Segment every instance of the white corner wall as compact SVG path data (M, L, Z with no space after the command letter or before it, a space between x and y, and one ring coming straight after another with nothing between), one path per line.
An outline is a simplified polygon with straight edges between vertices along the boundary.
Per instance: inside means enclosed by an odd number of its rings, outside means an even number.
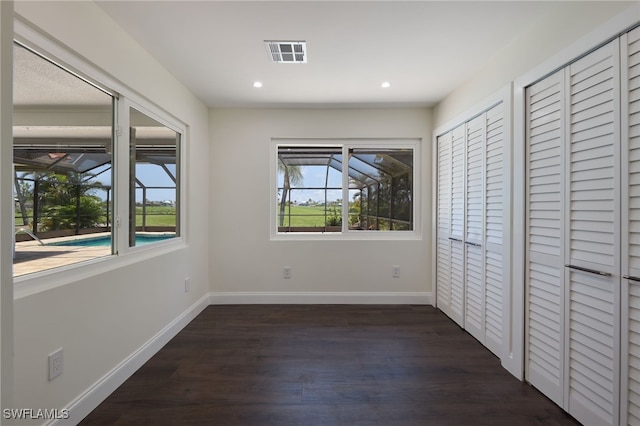
M210 264L212 303L431 303L431 180L431 111L427 109L215 109L210 111L211 169L211 251ZM334 240L292 241L270 240L270 202L276 191L270 185L270 138L367 138L409 137L422 139L420 191L422 203L422 216L418 218L422 225L422 239L383 241L379 240L361 241ZM284 265L293 267L293 277L287 280L281 276ZM393 279L391 275L392 264L401 266L401 277Z
M486 65L467 82L458 88L438 104L434 109L434 128L440 127L509 84L517 78L556 55L589 32L633 6L638 1L559 1L554 3L555 10L553 14L545 17L536 25L526 31L505 49L496 53L494 57L489 59Z
M504 87L508 87L511 92L511 153L512 188L510 196L512 213L510 250L512 254L510 287L511 309L509 313L511 350L510 357L503 359L503 366L521 380L524 376L525 341L524 330L525 315L524 310L525 289L524 274L524 225L525 216L524 173L524 87L619 34L635 23L640 22L640 1L581 1L577 2L558 2L554 4L556 10L509 45L507 49L499 52L470 80L441 101L434 109L434 128L450 125L454 122L464 120L469 112L473 111L487 99L492 97Z
M206 107L125 33L93 2L46 2L16 2L15 10L17 14L103 71L188 125L186 146L187 166L183 172L186 183L186 245L158 254L132 258L128 261L113 258L112 266L98 274L86 273L72 282L47 290L34 293L21 291L18 283L14 305L15 345L13 408L71 409L71 424L79 421L194 315L208 304L209 284L209 167L208 112ZM52 381L47 381L47 355L60 347L64 347L64 373ZM2 156L2 169L11 168L11 156ZM190 277L190 292L184 293L184 277ZM4 247L8 235L2 234Z

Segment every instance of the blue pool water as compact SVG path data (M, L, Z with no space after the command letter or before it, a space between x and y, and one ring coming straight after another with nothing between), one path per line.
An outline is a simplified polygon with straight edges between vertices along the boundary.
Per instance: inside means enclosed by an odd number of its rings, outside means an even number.
M111 246L111 236L101 236L101 237L82 239L68 241L47 243L46 245L53 246L71 246L94 247L107 247ZM148 244L154 242L163 241L175 237L172 235L161 235L157 236L137 235L135 240L136 246Z

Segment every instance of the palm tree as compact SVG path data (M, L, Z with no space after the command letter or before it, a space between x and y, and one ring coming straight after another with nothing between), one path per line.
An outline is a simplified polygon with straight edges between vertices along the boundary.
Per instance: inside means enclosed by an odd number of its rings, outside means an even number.
M103 221L104 214L100 197L96 196L93 192L104 188L103 184L93 180L94 175L90 173L71 172L64 174L47 171L45 172L24 172L21 179L30 175L37 186L32 189L19 187L16 183L16 192L24 222L26 215L25 207L25 195L29 195L33 200L35 212L33 227L36 232L38 223L41 219L42 230L73 229L77 230L95 226ZM39 207L35 208L36 200ZM15 178L18 183L17 173Z
M284 174L281 203L280 203L279 226L284 226L284 221L285 209L287 198L290 194L291 185L301 185L303 181L302 168L301 166L286 165L281 158L278 167L279 172Z

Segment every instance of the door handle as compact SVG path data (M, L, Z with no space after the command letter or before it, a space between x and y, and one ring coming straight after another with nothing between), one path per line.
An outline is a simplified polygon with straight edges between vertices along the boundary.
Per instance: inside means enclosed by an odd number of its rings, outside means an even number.
M465 244L476 247L480 247L482 246L481 244L468 241L465 241Z
M449 237L449 240L457 242L462 242L462 240L461 239L453 238L454 237Z
M628 275L624 275L623 278L631 281L640 282L640 277L637 277Z
M612 275L611 273L596 270L588 268L576 266L574 265L566 264L565 267L576 270L589 273L608 277Z

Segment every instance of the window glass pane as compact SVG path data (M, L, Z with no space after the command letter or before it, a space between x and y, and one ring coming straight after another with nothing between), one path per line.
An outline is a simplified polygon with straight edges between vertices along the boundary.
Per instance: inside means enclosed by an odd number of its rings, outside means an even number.
M279 232L341 232L342 222L342 148L333 146L314 147L308 146L280 146L278 150L277 224Z
M342 217L349 219L344 229L352 231L413 231L413 170L414 152L412 148L361 147L348 147L348 168L343 167L342 146L278 146L277 209L277 220L278 232L342 232ZM343 172L348 183L347 200L343 203Z
M349 150L349 191L350 195L349 216L349 230L413 230L413 149L354 148Z
M14 277L67 265L112 254L111 230L113 201L112 178L113 114L114 98L98 88L19 44L14 44L14 115L13 138L15 247L14 256Z
M180 134L142 113L132 108L130 112L130 188L129 247L138 246L173 238L179 235L179 189L180 175L179 170Z

